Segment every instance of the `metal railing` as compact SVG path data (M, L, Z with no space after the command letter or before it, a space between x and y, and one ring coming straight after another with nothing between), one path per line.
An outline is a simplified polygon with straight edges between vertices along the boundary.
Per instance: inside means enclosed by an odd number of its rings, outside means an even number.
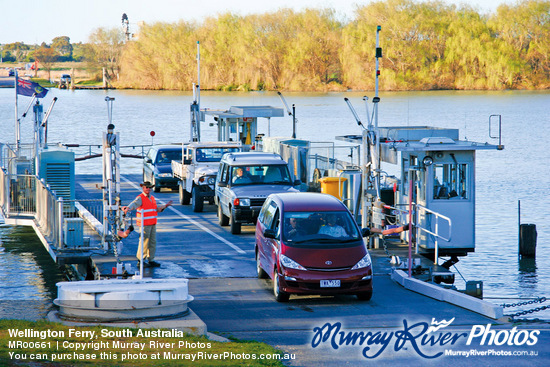
M94 226L102 218L103 204L101 200L78 200L64 201L62 197L58 198L54 191L35 175L10 175L2 168L0 172L0 207L5 218L31 219L44 237L56 250L63 250L66 246L64 235L66 218L83 217L85 224L84 235L88 237L95 237L103 231L102 225ZM101 243L95 242L90 248L101 248Z
M420 224L420 216L422 213L426 214L431 215L435 218L434 231L433 233L430 229L418 226L418 230L422 231L433 236L434 236L434 264L437 265L439 249L438 239L441 239L447 242L451 242L452 224L451 219L441 214L431 210L421 205L417 204L416 207L416 218L415 222ZM439 234L439 219L445 220L448 224L448 237L445 237ZM418 240L416 246L416 252L418 252Z
M451 242L452 226L452 222L450 218L427 208L417 203L413 203L413 213L415 213L413 224L416 230L427 233L428 234L434 236L434 264L437 264L439 249L438 239L448 242ZM430 228L423 227L420 222L420 218L421 214L430 215L435 219L434 228L433 232ZM402 218L406 218L410 211L387 205L384 205L384 208L397 212L394 214ZM440 226L439 219L446 221L448 224L448 232L446 237L440 233ZM418 254L419 240L418 242L418 235L415 244L415 253ZM431 224L431 220L426 222ZM404 223L405 221L400 221Z
M62 198L58 199L54 192L43 182L36 178L36 206L35 221L40 231L49 243L52 243L55 249L62 249L64 244L63 237L64 207Z

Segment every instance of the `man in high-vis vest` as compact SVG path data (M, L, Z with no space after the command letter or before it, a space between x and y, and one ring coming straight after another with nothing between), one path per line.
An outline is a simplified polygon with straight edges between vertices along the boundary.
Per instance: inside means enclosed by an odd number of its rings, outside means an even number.
M148 180L140 184L143 192L137 196L135 200L127 206L121 207L125 214L129 211L133 210L137 210L137 217L136 222L139 227L143 224L143 254L144 266L158 267L160 264L154 260L156 249L156 226L158 213L163 211L174 203L170 200L166 205L157 206L155 198L151 195L151 191L154 186ZM141 246L138 246L137 256L138 260L138 267L141 256Z

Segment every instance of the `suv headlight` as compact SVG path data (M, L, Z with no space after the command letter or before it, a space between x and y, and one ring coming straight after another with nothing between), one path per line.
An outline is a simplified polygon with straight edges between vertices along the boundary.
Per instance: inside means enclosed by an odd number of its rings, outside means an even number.
M293 260L288 257L284 255L280 255L280 263L283 267L291 269L306 270L305 268Z
M250 206L250 199L248 198L235 198L233 201L233 205L236 206Z
M367 253L360 261L351 268L351 270L355 270L368 267L369 266L372 264L371 261L370 255Z
M209 185L214 185L215 183L216 178L214 177L209 177L208 180L207 179Z

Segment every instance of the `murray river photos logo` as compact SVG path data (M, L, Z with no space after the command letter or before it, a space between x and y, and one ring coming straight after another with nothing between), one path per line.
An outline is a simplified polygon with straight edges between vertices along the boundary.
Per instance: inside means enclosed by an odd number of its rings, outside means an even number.
M423 358L437 358L443 355L442 347L448 347L463 343L468 346L534 346L538 341L539 330L518 330L516 326L509 330L492 330L490 324L484 325L474 325L469 332L452 332L444 330L456 319L454 318L448 321L432 319L431 324L420 322L412 324L403 319L403 329L395 331L344 331L340 322L325 324L321 327L313 328L312 348L316 348L323 344L328 345L336 350L345 346L353 346L362 348L361 352L363 357L370 359L378 357L387 349L397 352L411 349Z

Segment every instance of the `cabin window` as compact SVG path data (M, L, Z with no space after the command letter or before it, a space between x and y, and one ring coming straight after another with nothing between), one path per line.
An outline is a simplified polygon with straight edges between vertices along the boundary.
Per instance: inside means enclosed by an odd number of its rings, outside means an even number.
M405 157L402 161L402 170L403 174L402 181L403 185L402 190L404 196L408 196L409 194L409 171L411 168L414 169L418 166L418 160L416 156L410 156L410 160L406 158ZM413 172L413 184L418 179L417 174L416 172Z
M469 165L464 163L454 163L450 164L434 164L434 188L433 199L469 199L470 195L470 190L468 176L469 178Z
M426 199L426 187L425 183L426 171L422 169L416 172L416 182L415 182L418 189L417 190L417 196L419 201L425 201Z

